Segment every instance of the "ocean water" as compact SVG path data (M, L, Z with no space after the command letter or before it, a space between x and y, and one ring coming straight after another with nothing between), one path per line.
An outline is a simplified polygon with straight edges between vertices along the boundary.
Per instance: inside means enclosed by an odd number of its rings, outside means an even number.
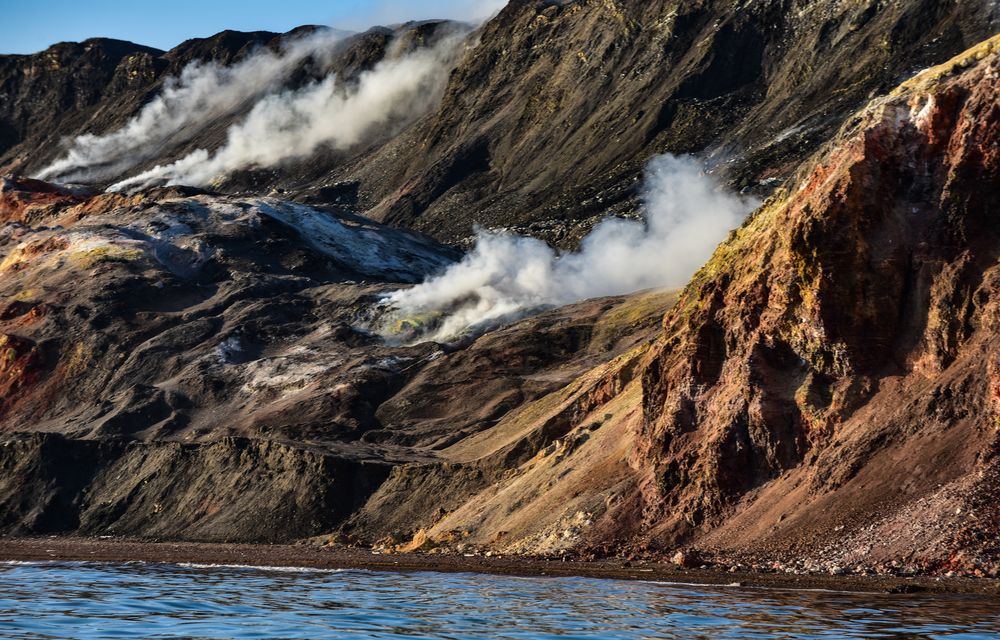
M138 564L0 563L0 638L453 638L457 639L800 638L1000 638L1000 601L974 596L880 595L817 591L782 591L569 578L519 578L458 574L296 570Z

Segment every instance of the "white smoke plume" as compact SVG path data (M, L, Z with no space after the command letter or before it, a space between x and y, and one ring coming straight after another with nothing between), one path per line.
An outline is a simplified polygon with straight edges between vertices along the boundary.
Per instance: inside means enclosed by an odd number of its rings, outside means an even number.
M694 158L665 155L652 159L647 168L644 196L647 214L644 222L608 218L592 230L576 252L558 254L540 240L501 233L480 233L473 251L442 274L415 287L390 294L385 302L393 309L385 325L416 327L419 339L443 341L479 331L540 309L566 304L593 297L622 294L649 288L682 286L709 257L718 244L759 202L722 190Z
M445 37L433 47L425 47L403 55L391 53L371 70L361 74L356 83L342 83L334 75L296 90L266 96L255 105L245 119L228 130L226 143L213 153L201 148L171 164L162 165L111 186L111 191L130 191L150 186L179 184L201 186L238 169L268 167L290 160L307 157L324 146L336 149L347 149L387 126L409 121L427 111L442 95L457 48L465 39L459 33Z
M327 64L327 57L344 34L333 30L320 30L285 43L276 51L264 48L231 66L196 62L185 67L179 76L166 80L162 91L122 128L107 135L84 135L76 138L65 156L40 172L37 177L65 182L90 182L117 176L140 163L154 159L162 153L166 146L190 140L206 122L235 110L246 103L279 88L293 69L312 55L320 65Z

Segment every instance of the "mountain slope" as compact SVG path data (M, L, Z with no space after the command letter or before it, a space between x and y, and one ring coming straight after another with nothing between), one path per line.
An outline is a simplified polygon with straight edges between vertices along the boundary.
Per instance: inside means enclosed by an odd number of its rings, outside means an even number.
M994 24L992 14L964 2L722 3L531 2L518 0L485 27L453 72L441 106L410 126L364 146L227 177L214 193L180 186L123 194L7 177L0 196L0 533L105 534L208 540L284 541L315 536L378 548L545 554L679 556L797 571L952 571L1000 577L998 287L1000 184L1000 35L947 60L945 56ZM748 220L728 237L682 292L650 291L552 308L490 332L445 343L405 343L418 317L395 317L384 296L444 269L461 255L435 239L356 215L358 209L450 239L463 238L473 220L515 225L633 207L634 177L651 153L665 149L714 151L738 182L790 176ZM403 26L407 45L419 49L445 22ZM571 245L582 221L532 228ZM295 64L297 81L310 85L322 69ZM311 205L258 193L276 186ZM361 37L387 42L403 35L378 29ZM197 138L222 140L228 120ZM914 60L945 62L911 75ZM340 64L380 59L344 54ZM611 186L599 202L585 195ZM187 140L163 158L185 153Z
M860 569L948 571L1000 575L998 488L1000 392L997 388L999 236L995 219L1000 191L1000 110L996 90L1000 69L999 36L936 68L925 71L856 114L823 151L804 166L794 187L775 196L726 242L696 276L665 319L661 337L579 378L574 384L508 415L494 430L443 450L450 465L410 465L396 470L352 520L347 530L386 533L414 522L424 527L406 548L484 546L505 552L627 554L663 554L691 544L707 559L800 571ZM479 489L451 488L449 478L479 478Z
M998 18L977 3L916 0L904 2L734 2L727 0L701 2L597 0L542 2L515 0L482 30L480 46L460 64L438 113L379 152L365 156L348 175L361 181L376 219L416 228L446 240L466 236L474 223L519 229L570 245L593 221L576 225L611 210L624 214L635 208L636 183L645 163L655 154L705 152L738 187L768 189L760 181L783 178L833 133L850 113L917 70L943 60L995 33Z
M447 242L468 238L474 226L511 227L569 248L604 214L635 215L638 178L647 160L659 153L701 153L736 186L765 195L834 132L851 112L919 69L938 62L993 34L1000 23L995 11L975 2L925 0L844 2L772 0L742 4L724 0L698 2L613 0L514 1L470 39L439 106L405 131L393 130L346 151L320 149L309 157L219 177L212 186L229 193L267 193L276 188L299 200L324 203L357 199L356 210L390 224L418 229ZM276 50L309 29L282 35L224 33L207 40L186 43L167 53L113 49L97 42L57 47L36 56L5 57L0 82L7 97L0 105L0 127L8 142L0 144L0 166L33 175L62 154L56 141L83 133L107 134L118 129L190 62L210 60L225 66L244 59L258 46ZM439 23L424 23L357 35L336 46L330 64L297 69L290 87L334 71L350 79L385 56L390 41L428 42ZM155 158L100 180L101 187L202 148L212 151L225 143L227 130L253 105L252 101L192 128L181 142L156 149ZM59 72L27 83L29 72L59 54L64 69L99 67L104 75ZM52 99L75 88L86 89L78 104Z
M35 175L64 156L77 136L98 136L141 129L133 121L151 107L157 106L146 118L183 121L137 148L125 148L109 158L112 169L93 176L69 170L87 168L87 163L54 174L55 178L67 177L103 187L153 166L178 159L199 148L216 149L226 141L227 130L246 116L261 97L280 89L295 89L333 74L348 84L392 53L398 54L430 44L439 32L467 27L437 20L387 28L376 28L354 35L319 27L301 27L285 33L224 31L210 38L190 40L166 52L124 42L95 39L79 44L63 42L35 55L0 57L0 133L0 171ZM235 181L232 191L253 189L255 182L251 175ZM168 94L183 95L186 89L189 98L155 106L156 99ZM325 157L327 172L344 161L343 153ZM136 155L136 161L116 168L113 161ZM263 186L253 192L268 192L271 186Z
M477 339L454 344L397 344L378 335L381 297L453 262L457 252L416 234L382 226L344 211L312 208L271 198L234 198L178 188L152 190L133 196L72 191L31 180L4 180L0 194L0 412L0 532L119 534L191 539L285 541L333 530L358 509L399 463L439 461L439 449L489 428L513 409L559 388L581 373L651 337L670 294L594 300L546 313Z

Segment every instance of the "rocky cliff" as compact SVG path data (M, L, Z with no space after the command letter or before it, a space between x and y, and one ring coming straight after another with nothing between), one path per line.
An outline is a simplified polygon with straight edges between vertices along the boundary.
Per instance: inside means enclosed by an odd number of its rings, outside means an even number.
M1000 197L1000 108L996 91L1000 62L1000 40L994 38L942 65L922 72L851 118L824 151L804 167L796 183L775 196L729 239L693 280L667 318L644 377L643 425L632 463L648 472L642 486L649 540L700 539L724 549L746 548L749 542L769 552L830 544L824 553L836 562L899 557L975 567L976 551L995 556L996 513L988 505L995 494L998 444L995 372L998 235L994 217Z
M794 571L921 571L1000 575L998 294L1000 247L1000 37L990 35L995 16L975 2L753 3L738 10L730 2L529 2L516 0L461 47L439 106L365 144L221 178L209 191L177 185L117 193L9 176L0 189L0 532L20 534L72 533L205 540L291 541L304 538L396 550L672 557ZM441 342L411 342L420 318L393 316L385 297L453 264L462 253L438 240L462 238L473 221L516 226L569 245L602 212L634 213L637 174L653 152L699 151L734 183L771 196L720 247L682 291L647 291L546 309L497 329ZM6 159L25 169L52 161L51 136L120 127L178 70L196 58L232 64L260 46L281 48L289 36L225 34L165 54L120 43L63 44L35 57L5 58L5 95ZM452 27L432 21L348 38L324 64L360 73L385 58L392 42L418 52ZM57 111L31 110L33 96L64 94L78 77L94 84ZM174 160L195 143L225 139L226 119L142 164ZM289 86L314 84L330 67L296 59ZM122 94L115 79L140 58L149 60L150 76Z

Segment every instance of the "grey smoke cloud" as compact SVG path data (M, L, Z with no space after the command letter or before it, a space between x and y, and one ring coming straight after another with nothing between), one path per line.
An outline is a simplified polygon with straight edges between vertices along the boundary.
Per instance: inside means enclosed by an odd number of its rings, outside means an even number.
M225 145L213 152L201 148L171 164L161 165L111 186L111 191L131 191L151 186L180 184L198 186L205 185L238 169L270 167L292 159L307 157L323 146L345 150L385 127L407 122L424 113L434 105L443 93L455 55L464 42L464 33L456 32L441 39L437 44L400 55L392 52L371 70L361 74L356 83L344 84L334 75L299 89L268 95L257 102L246 117L228 130Z
M106 135L83 135L73 141L67 154L39 173L38 178L68 182L85 182L96 181L116 176L143 162L155 159L164 151L165 146L190 140L205 122L224 114L232 112L246 102L278 89L293 69L308 57L315 57L322 64L342 35L332 30L322 30L286 43L279 51L264 49L229 67L211 63L191 63L178 76L167 80L162 91L122 128Z
M653 159L647 167L644 191L647 218L642 222L610 218L599 224L583 241L577 252L558 254L541 240L504 233L480 233L475 248L460 262L418 286L391 294L384 302L392 309L384 326L397 326L400 320L421 318L424 333L419 339L444 341L482 330L542 308L567 304L592 297L622 294L649 288L682 286L709 257L720 241L758 205L758 201L725 191L704 170L694 158L665 155Z

